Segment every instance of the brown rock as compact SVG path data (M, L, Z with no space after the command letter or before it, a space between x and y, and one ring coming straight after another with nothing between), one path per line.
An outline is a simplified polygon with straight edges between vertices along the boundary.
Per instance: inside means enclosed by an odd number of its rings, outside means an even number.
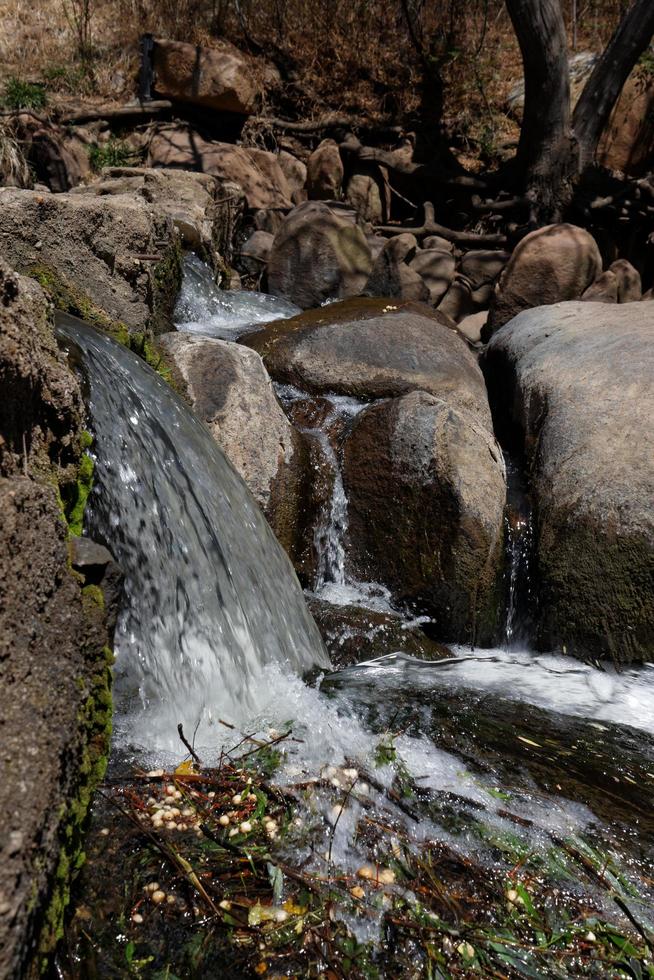
M215 440L247 484L279 539L294 560L302 550L306 527L306 489L304 485L308 463L308 453L301 437L289 422L275 395L270 379L258 354L245 347L218 339L178 332L163 335L158 342L168 362L182 381L195 412L208 426Z
M306 185L307 177L307 168L305 164L294 155L282 149L277 155L279 165L286 179L291 193L291 197L293 204L299 204L307 199Z
M172 221L186 247L193 250L205 249L209 254L213 251L223 256L228 254L231 244L235 214L242 202L238 197L238 186L225 184L212 176L190 171L158 168L108 168L103 169L100 180L86 186L76 188L73 193L101 197L133 194L143 199L158 214ZM224 200L233 194L234 200Z
M407 301L427 302L430 297L429 289L417 271L409 264L416 255L417 241L413 235L405 233L395 236L388 240L376 259L364 291L365 295L383 297L396 298Z
M471 287L473 303L477 306L487 306L492 298L493 287L503 269L510 258L510 253L498 250L474 250L465 253L462 257L458 270L459 274L467 280Z
M475 306L472 295L472 291L469 283L461 277L457 276L452 283L438 305L438 310L445 315L449 317L456 323L462 320L471 314L474 310Z
M651 74L641 70L637 67L627 81L623 89L599 144L597 157L599 163L606 167L632 175L640 175L650 169L654 158L654 81Z
M385 223L388 219L390 207L387 177L380 167L376 171L366 172L355 172L348 178L345 199L358 213L362 219L374 225Z
M268 232L256 230L244 244L241 249L240 255L241 261L247 272L251 275L258 276L265 272L274 236Z
M338 145L333 139L324 139L310 156L307 163L307 179L306 184L309 200L339 200L341 196L344 171Z
M265 330L249 336L245 342L261 353L267 368L275 380L287 382L315 394L346 394L365 400L397 396L416 389L424 390L472 413L482 413L484 424L491 424L484 380L475 357L444 316L423 304L368 298L360 298L310 311L290 319L270 324Z
M213 48L157 38L154 49L155 90L162 97L189 103L218 111L248 115L252 113L260 93L251 64L237 48L225 41L218 41Z
M570 224L558 224L540 228L526 236L516 247L496 286L489 313L486 334L489 335L522 311L535 306L548 305L566 300L579 299L587 288L598 278L602 271L602 261L596 242L586 230Z
M44 928L44 912L48 906L63 911L71 883L70 874L81 854L83 823L93 789L104 770L110 722L109 667L102 649L108 641L103 612L70 570L66 527L62 518L60 493L68 500L74 489L81 449L80 432L84 420L79 384L56 348L48 301L36 284L15 275L0 262L0 583L0 717L2 721L2 775L5 804L0 836L0 975L6 977L36 976L38 951L53 951L62 919L57 917Z
M537 517L536 538L538 578L538 643L543 650L562 649L577 656L604 656L621 661L650 660L654 639L654 431L651 422L654 412L654 309L643 303L609 305L572 302L526 311L494 336L489 346L485 372L496 401L523 434Z
M618 278L613 271L607 270L601 274L598 279L587 288L580 299L586 301L604 303L618 303Z
M411 268L421 276L429 291L429 302L436 307L447 291L454 277L456 265L452 252L431 248L418 250L410 262Z
M175 300L181 277L181 265L178 240L170 219L156 214L143 198L132 193L98 197L92 194L41 194L32 190L0 189L0 252L17 270L35 275L53 297L59 308L106 326L122 324L134 332L151 331L155 333L170 328Z
M290 189L275 155L226 143L206 141L186 125L176 124L158 128L149 145L148 166L198 171L238 185L242 188L249 208L272 208L291 209Z
M268 263L268 285L270 293L284 297L302 308L318 306L327 299L342 299L358 295L362 292L372 267L372 259L369 246L351 210L341 205L310 201L296 207L285 219L275 236Z
M349 503L349 557L357 575L366 581L380 581L390 589L395 599L435 618L439 637L445 641L490 643L494 638L499 609L499 585L503 555L503 520L506 489L502 454L489 426L479 419L486 414L486 405L479 403L476 414L453 408L450 403L423 391L417 391L372 407L357 416L344 450L344 482ZM470 397L486 398L470 390Z
M481 343L481 333L487 319L488 314L487 311L481 311L464 317L457 325L457 329L467 340L474 344Z
M454 655L447 647L432 640L417 626L410 626L400 616L372 610L364 607L335 605L313 596L308 596L307 603L327 648L333 667L340 669L370 659L399 651L422 660L440 660Z
M617 302L622 303L639 301L642 297L642 288L641 277L639 273L629 261L625 259L618 259L611 264L609 268L612 273L617 277L617 289L618 295Z

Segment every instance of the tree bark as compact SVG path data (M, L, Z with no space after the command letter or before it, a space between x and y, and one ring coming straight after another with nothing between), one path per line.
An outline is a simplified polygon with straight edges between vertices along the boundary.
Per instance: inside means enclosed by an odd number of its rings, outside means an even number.
M569 156L571 145L570 120L570 78L567 37L559 0L506 0L506 5L520 46L525 80L525 101L517 160L518 168L527 188L532 190L538 197L548 196L547 186L560 168L561 158Z
M607 47L589 78L575 109L573 117L573 129L579 145L579 161L582 169L593 162L599 141L627 78L654 35L654 0L636 0L622 18Z

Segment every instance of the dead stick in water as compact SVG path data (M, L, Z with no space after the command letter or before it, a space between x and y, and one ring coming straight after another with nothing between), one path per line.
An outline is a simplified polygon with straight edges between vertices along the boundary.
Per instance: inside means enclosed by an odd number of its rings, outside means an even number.
M183 726L180 722L177 727L178 733L181 740L191 755L196 764L201 767L202 765L201 761L199 757L192 746L186 738L183 731Z

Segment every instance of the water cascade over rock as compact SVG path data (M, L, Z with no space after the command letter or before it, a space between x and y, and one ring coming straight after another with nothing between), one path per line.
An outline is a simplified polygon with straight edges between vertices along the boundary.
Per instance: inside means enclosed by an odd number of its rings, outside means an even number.
M175 737L179 721L191 732L200 720L219 717L222 705L234 721L239 708L246 714L262 668L271 662L300 673L329 663L316 627L307 610L293 569L246 487L205 428L169 386L140 359L113 340L69 316L59 318L59 334L80 355L90 388L89 407L94 426L96 486L90 504L90 521L95 535L107 539L125 575L126 605L116 633L116 680L121 710L133 712L139 696L145 711L136 713L139 739L162 743Z

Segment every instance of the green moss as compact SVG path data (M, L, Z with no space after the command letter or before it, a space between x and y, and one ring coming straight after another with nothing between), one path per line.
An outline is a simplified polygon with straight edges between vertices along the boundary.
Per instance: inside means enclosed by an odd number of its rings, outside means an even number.
M76 873L82 866L85 860L83 841L88 812L93 792L104 776L107 764L112 722L111 667L114 659L112 651L106 646L97 659L96 668L89 681L85 682L86 694L78 714L79 737L81 749L76 790L70 801L61 813L61 846L59 860L53 879L48 906L43 918L38 949L41 972L45 973L49 966L50 958L63 934L64 916L70 901L70 889ZM94 587L83 590L85 596Z
M95 585L87 585L82 590L83 601L87 606L91 604L104 611L105 606L104 595L101 588Z
M80 461L77 480L74 486L73 496L66 510L66 516L70 534L77 536L81 536L83 528L84 514L89 494L93 486L94 463L91 456L86 451Z

